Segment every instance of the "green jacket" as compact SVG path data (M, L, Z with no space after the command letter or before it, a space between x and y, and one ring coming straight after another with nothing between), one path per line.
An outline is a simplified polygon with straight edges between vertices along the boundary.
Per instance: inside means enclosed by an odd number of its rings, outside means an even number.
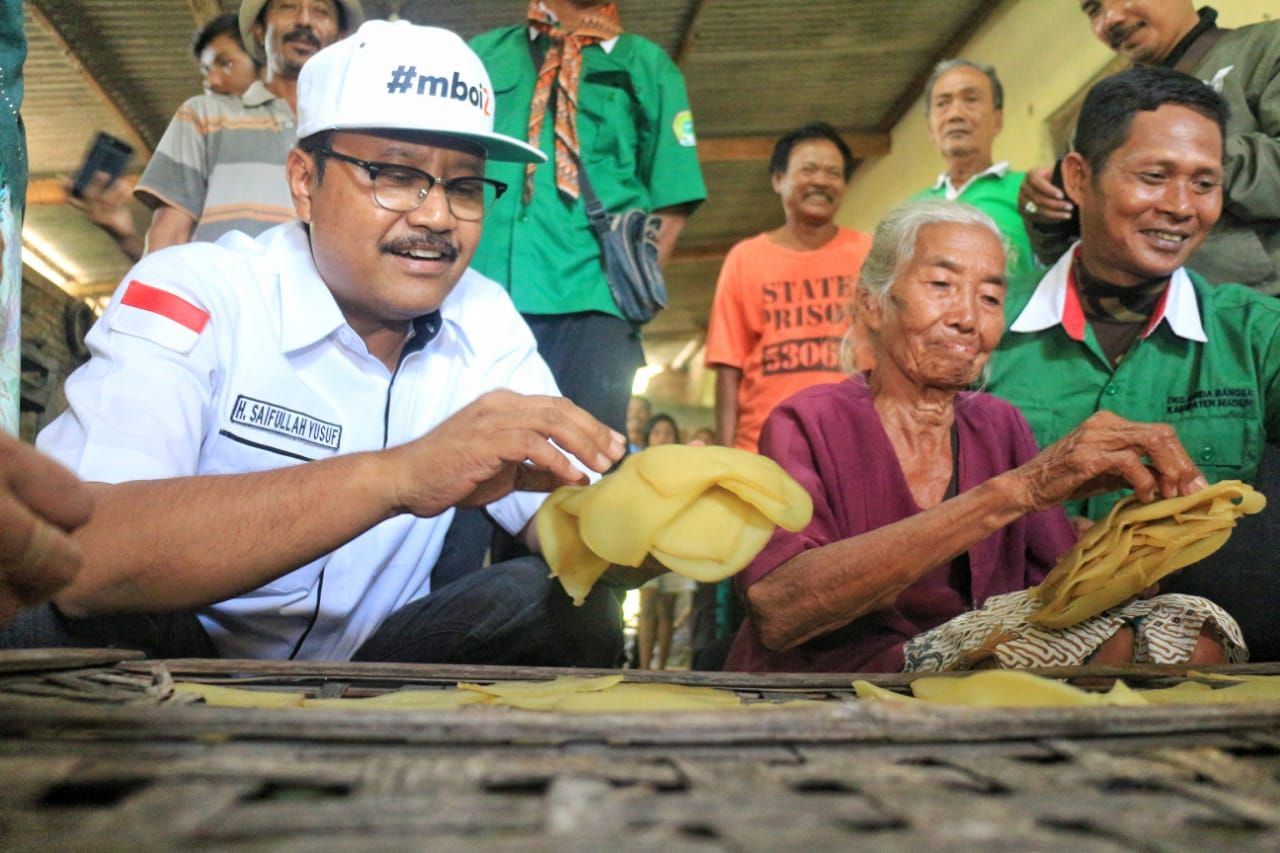
M1219 39L1188 72L1216 87L1231 107L1225 156L1225 198L1222 218L1189 264L1212 282L1242 282L1268 293L1280 293L1280 19L1231 30L1208 31L1203 37Z
M1005 305L1009 327L991 359L986 390L1013 403L1025 416L1042 448L1062 438L1095 411L1110 411L1133 421L1170 423L1188 453L1211 483L1231 478L1254 482L1266 444L1280 440L1280 301L1232 284L1211 285L1194 273L1176 270L1157 321L1115 367L1107 360L1075 297L1070 275L1071 258L1065 255L1031 291L1021 287ZM1068 514L1102 518L1125 492L1113 492L1066 505Z
M576 122L582 157L592 186L604 206L613 214L636 206L651 210L700 202L705 196L684 77L662 48L641 36L624 33L608 46L592 45L583 50ZM592 311L620 316L605 279L598 241L586 215L583 199L569 202L556 192L554 161L554 115L545 118L538 144L549 160L535 169L533 199L524 201L525 165L489 161L487 175L510 186L486 215L482 238L471 266L505 286L521 313L547 315ZM480 34L470 44L486 65L495 91L495 131L525 140L537 74L530 51L528 26L523 24ZM549 41L540 35L539 46L545 51Z
M1207 8L1199 13L1208 25L1182 50L1176 49L1169 63L1214 86L1229 103L1231 114L1226 130L1224 206L1221 218L1200 249L1190 259L1187 265L1213 283L1242 283L1267 294L1280 293L1280 20L1263 22L1235 29L1223 29L1210 25L1217 12ZM1027 229L1038 258L1050 264L1068 249L1075 235L1061 233L1049 234L1032 227Z

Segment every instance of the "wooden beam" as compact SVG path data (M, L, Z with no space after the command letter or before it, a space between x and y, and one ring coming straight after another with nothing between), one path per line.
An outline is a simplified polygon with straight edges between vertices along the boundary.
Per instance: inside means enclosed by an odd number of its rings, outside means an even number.
M703 164L721 162L768 161L778 138L770 136L735 136L723 137L700 138L697 145L700 160ZM891 138L888 132L842 131L841 135L849 146L856 160L886 156L891 151Z
M712 261L722 261L729 250L738 241L725 241L686 245L678 244L671 257L668 261L668 265L694 263Z
M682 68L695 46L697 40L700 21L706 9L710 4L712 0L696 0L684 24L674 60L676 65Z
M26 201L26 207L45 205L57 205L67 203L66 185L62 179L54 178L41 178L28 181ZM132 190L140 176L140 173L123 174L122 178Z
M203 26L221 13L221 6L218 0L188 0L194 21L199 28Z
M147 142L141 130L123 107L101 82L98 75L103 69L91 68L80 51L74 48L67 36L55 23L45 8L50 0L28 0L27 7L35 21L44 29L66 57L82 75L87 85L106 106L112 115L119 121L125 136L142 158L149 159L153 152L151 145Z
M76 282L68 284L67 289L72 295L78 298L95 298L112 296L121 281L115 280L88 282Z

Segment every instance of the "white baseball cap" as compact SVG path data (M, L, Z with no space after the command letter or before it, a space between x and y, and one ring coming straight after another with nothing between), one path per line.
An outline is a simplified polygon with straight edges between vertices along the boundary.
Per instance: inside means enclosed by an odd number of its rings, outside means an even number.
M458 35L445 29L412 25L406 21L370 20L350 36L318 52L302 67L297 86L298 136L299 140L321 131L352 129L420 131L464 139L482 146L491 160L541 163L547 158L542 152L520 140L493 132L495 103L493 88L482 61Z

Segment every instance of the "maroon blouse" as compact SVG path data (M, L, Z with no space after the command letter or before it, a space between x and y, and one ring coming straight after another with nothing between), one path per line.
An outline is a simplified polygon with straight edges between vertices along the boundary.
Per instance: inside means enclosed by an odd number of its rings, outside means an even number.
M812 496L815 510L810 524L798 534L778 529L766 547L736 578L741 592L802 551L855 536L919 513L893 448L873 407L871 391L861 375L847 380L809 388L789 398L772 412L761 433L760 452L778 461ZM902 592L890 608L869 613L840 628L786 652L771 652L762 645L749 615L735 639L724 669L740 671L882 672L901 670L905 641L983 603L989 596L1019 590L1040 582L1059 556L1075 542L1074 531L1061 507L1022 518L974 545L968 552L969 573L965 576L950 563L941 565ZM1031 459L1038 451L1026 421L1012 405L989 394L959 393L954 404L958 449L958 488L961 493Z

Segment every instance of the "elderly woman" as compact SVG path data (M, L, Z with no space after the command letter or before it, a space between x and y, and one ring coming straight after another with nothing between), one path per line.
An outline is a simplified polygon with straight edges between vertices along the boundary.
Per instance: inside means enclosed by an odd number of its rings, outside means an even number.
M1040 582L1076 536L1060 504L1074 497L1129 484L1144 501L1189 494L1207 485L1170 428L1097 414L1055 445L1039 453L1023 416L1002 399L965 390L976 382L1003 332L1005 254L999 230L986 215L961 203L934 201L903 206L881 222L859 280L856 304L874 353L875 368L844 381L804 390L775 409L762 431L760 451L776 460L808 490L814 499L814 519L801 533L779 532L739 577L750 610L730 653L725 669L756 671L894 671L907 668L943 669L969 665L986 653L998 665L1028 660L1008 651L1051 647L1046 663L1148 659L1148 648L1175 646L1178 658L1207 662L1246 655L1233 619L1211 603L1185 596L1140 599L1062 631L1032 628L1021 618L1030 609L1023 589Z

